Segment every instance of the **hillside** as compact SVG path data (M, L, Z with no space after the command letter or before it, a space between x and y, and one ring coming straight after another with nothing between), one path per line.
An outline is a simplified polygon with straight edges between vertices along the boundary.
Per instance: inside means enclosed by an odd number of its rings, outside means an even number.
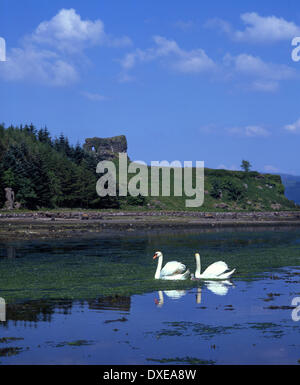
M105 209L131 209L186 210L185 202L188 197L165 197L161 194L157 197L108 197L100 198L96 192L96 185L99 175L95 173L98 161L107 155L117 163L116 152L127 150L127 142L124 136L103 139L91 138L83 147L78 144L74 146L70 145L68 139L62 134L57 138L51 138L49 131L45 128L38 130L32 125L16 127L0 125L0 207L5 206L5 196L4 189L8 187L13 190L17 204L21 209L66 208ZM235 210L239 211L268 210L272 211L295 209L295 204L287 199L284 195L284 188L280 176L255 172L249 172L205 169L205 198L203 206L195 209L202 211L220 211ZM174 176L171 171L171 187Z
M254 171L247 173L240 171L217 170L205 168L205 180L204 187L205 193L203 206L193 210L208 211L241 211L245 210L250 211L274 211L295 209L295 204L286 198L280 176L269 174L262 174ZM148 198L150 207L165 209L180 210L185 209L185 201L188 197L163 197L161 196L156 198Z

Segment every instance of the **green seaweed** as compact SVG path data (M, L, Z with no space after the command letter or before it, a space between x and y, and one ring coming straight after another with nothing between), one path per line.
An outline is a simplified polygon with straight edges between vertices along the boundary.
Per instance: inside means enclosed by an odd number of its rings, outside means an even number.
M16 355L20 353L23 349L19 347L7 347L3 348L0 348L0 357L8 357Z
M159 338L169 336L193 336L197 335L207 340L212 338L219 334L229 334L235 330L243 328L238 324L234 324L230 326L216 326L208 325L201 323L190 322L182 321L177 321L173 322L163 322L163 324L167 325L169 329L163 329L158 331L150 332L145 332L145 335L155 335L156 338Z
M181 363L193 365L212 365L216 363L216 361L211 360L207 360L186 356L188 357L179 358L181 357L171 358L160 358L162 359L148 358L145 360L149 361L156 362L164 364L173 363Z
M93 341L81 340L77 340L73 341L66 341L55 344L51 343L48 344L53 345L56 347L62 347L69 346L73 347L86 346L94 344L94 342Z
M170 260L179 260L186 264L192 272L195 268L194 252L200 251L203 270L210 264L218 260L224 260L229 266L237 268L232 280L253 280L263 277L271 278L280 277L285 266L300 266L299 249L299 228L286 232L258 231L202 233L174 234L156 234L109 238L74 239L61 241L48 241L20 242L8 245L0 243L0 255L6 255L6 247L16 247L16 258L0 258L0 296L5 298L7 304L26 300L53 299L62 299L79 300L113 295L127 296L162 290L185 290L200 286L201 282L189 281L166 281L153 279L157 264L152 258L154 251L162 250L164 254L164 263Z
M8 343L14 341L20 340L24 340L24 338L12 337L2 337L4 338L0 338L0 343Z

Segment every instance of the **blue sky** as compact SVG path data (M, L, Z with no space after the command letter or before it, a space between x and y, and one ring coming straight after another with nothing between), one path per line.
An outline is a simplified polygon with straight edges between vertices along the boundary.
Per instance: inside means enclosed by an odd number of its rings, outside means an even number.
M0 120L7 125L33 122L38 128L47 125L53 136L65 133L73 143L83 143L86 137L103 137L126 134L129 146L128 152L131 159L149 162L153 160L204 160L206 167L238 169L242 159L248 159L256 170L267 172L281 172L300 175L299 149L300 137L300 113L299 102L300 80L300 62L293 62L291 58L293 36L300 36L300 10L298 1L232 1L165 0L160 2L132 0L89 1L39 0L0 0L0 36L6 40L7 62L0 62Z

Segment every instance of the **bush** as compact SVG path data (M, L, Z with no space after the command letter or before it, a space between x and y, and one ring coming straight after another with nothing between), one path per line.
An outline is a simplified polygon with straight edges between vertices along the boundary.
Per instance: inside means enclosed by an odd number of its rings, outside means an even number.
M126 199L126 204L132 206L145 206L147 202L145 197L140 194L139 195L135 197L133 196L127 196Z
M242 200L243 199L245 195L245 191L244 187L241 182L233 178L225 177L227 178L219 179L214 179L212 182L212 186L210 191L210 195L214 198L220 198L220 192L222 192L222 196L226 199L234 201Z

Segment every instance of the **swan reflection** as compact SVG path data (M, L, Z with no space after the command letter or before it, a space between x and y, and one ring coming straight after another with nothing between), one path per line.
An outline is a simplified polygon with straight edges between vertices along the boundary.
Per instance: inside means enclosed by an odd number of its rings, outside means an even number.
M233 284L228 280L220 282L214 281L205 281L205 284L208 289L215 294L223 296L227 294L229 289L229 286L233 286Z
M204 281L203 286L207 288L207 289L215 294L220 296L224 296L228 293L229 289L233 284L228 280L223 281ZM173 300L179 299L187 294L187 290L166 290L164 291L160 290L156 293L158 293L158 298L159 299L155 298L155 303L158 307L162 307L164 303L164 294ZM196 303L199 304L201 303L202 295L202 287L198 287L197 292L196 299Z
M178 299L182 297L187 294L186 290L167 290L163 291L159 290L158 292L159 300L155 299L155 302L158 307L161 307L164 303L164 297L163 293L169 297L170 298L174 300Z

